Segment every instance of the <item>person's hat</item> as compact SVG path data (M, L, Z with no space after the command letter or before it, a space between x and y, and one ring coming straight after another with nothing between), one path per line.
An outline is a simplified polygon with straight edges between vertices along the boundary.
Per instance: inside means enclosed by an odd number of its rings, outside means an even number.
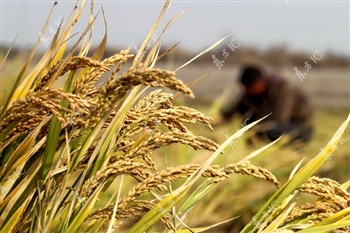
M260 70L258 68L254 67L247 67L243 70L240 81L243 85L247 86L256 82L261 79L262 79L262 74Z

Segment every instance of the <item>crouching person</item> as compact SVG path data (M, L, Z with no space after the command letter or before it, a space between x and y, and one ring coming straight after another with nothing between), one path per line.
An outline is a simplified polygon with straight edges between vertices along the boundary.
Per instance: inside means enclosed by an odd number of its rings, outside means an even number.
M257 134L259 138L271 141L275 140L284 134L290 134L291 141L298 141L305 143L310 140L313 130L311 125L312 111L307 98L304 94L285 79L279 75L273 74L264 74L259 68L250 66L244 68L240 77L240 82L243 86L244 90L243 94L238 101L234 102L226 109L220 113L214 124L220 124L229 120L236 114L240 114L244 120L244 124L248 124L269 115L268 117L263 120L258 124L260 129Z

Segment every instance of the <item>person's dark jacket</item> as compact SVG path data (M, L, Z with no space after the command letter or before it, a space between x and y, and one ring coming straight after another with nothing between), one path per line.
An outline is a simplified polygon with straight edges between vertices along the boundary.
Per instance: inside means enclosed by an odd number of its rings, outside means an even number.
M312 113L311 108L305 95L299 90L288 82L284 78L277 76L266 76L267 84L267 89L262 95L251 97L244 94L239 101L226 110L222 112L223 117L227 120L231 118L236 113L240 113L243 117L243 119L249 119L248 123L255 121L271 113L271 115L262 122L272 121L277 124L293 123L305 125L310 124Z

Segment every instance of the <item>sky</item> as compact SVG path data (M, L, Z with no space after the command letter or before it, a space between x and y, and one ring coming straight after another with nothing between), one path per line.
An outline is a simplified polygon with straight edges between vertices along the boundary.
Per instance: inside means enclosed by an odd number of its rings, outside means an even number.
M291 50L297 50L312 54L317 51L321 53L332 52L350 57L350 1L291 1L287 0L273 1L178 1L174 0L171 4L164 17L162 23L155 33L155 39L159 34L166 23L183 10L187 11L175 22L171 26L162 39L162 44L171 45L180 41L180 47L193 52L200 52L225 36L230 35L223 43L229 44L232 40L241 45L254 47L264 51L275 46L286 46ZM95 1L95 12L98 16L93 29L93 38L94 44L98 44L104 35L105 29L101 12L102 6L107 19L108 45L128 48L130 45L139 46L157 18L163 6L165 1L124 1L110 0L108 1ZM40 35L43 26L54 1L27 1L1 0L1 31L0 40L2 44L10 44L18 34L16 45L27 47L31 47ZM58 1L58 2L48 28L42 35L45 40L41 41L40 47L44 50L61 20L67 18L73 6L76 1ZM80 34L86 26L87 13L86 13L73 32ZM88 13L90 6L86 6L86 12Z

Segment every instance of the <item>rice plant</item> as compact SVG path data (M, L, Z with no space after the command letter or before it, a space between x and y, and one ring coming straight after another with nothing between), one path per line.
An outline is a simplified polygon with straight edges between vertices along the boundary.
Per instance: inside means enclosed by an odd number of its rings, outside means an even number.
M91 30L96 18L93 14L93 0L90 7L90 19L85 30L76 40L73 46L67 50L67 42L73 40L71 32L87 5L87 1L78 1L66 23L59 28L50 46L41 59L33 68L29 68L39 43L39 40L18 75L13 88L0 110L0 196L0 232L144 232L160 221L166 232L202 232L213 227L192 228L186 224L186 214L220 181L228 178L233 173L248 175L270 182L276 186L276 193L241 232L295 232L317 232L335 229L345 230L350 223L349 206L350 196L346 189L350 183L341 185L332 180L311 176L332 153L349 120L344 123L324 150L316 157L293 175L287 183L281 185L275 176L268 170L251 164L249 160L270 145L259 150L241 161L221 167L212 163L228 144L257 123L253 123L241 129L220 145L205 137L196 135L189 129L189 125L202 124L213 130L210 124L211 119L195 109L184 106L177 106L173 100L179 95L168 93L161 89L154 90L143 97L144 87L164 87L193 98L191 88L176 77L176 72L155 68L156 62L167 54L159 54L160 37L148 52L146 47L170 3L166 2L164 7L137 54L132 54L129 48L103 59L107 41L107 33L91 57L87 56L92 39ZM154 152L158 149L176 143L185 145L197 150L204 150L214 152L203 164L186 164L172 167L157 163ZM315 202L297 206L296 199L300 193L311 193L320 197ZM180 16L182 12L165 27L162 33ZM172 185L174 181L182 181L178 188ZM58 86L58 80L64 80L62 87ZM200 55L217 45L220 41L204 51ZM127 220L132 220L131 226L127 227ZM50 15L43 29L47 27ZM200 183L195 190L194 183Z

